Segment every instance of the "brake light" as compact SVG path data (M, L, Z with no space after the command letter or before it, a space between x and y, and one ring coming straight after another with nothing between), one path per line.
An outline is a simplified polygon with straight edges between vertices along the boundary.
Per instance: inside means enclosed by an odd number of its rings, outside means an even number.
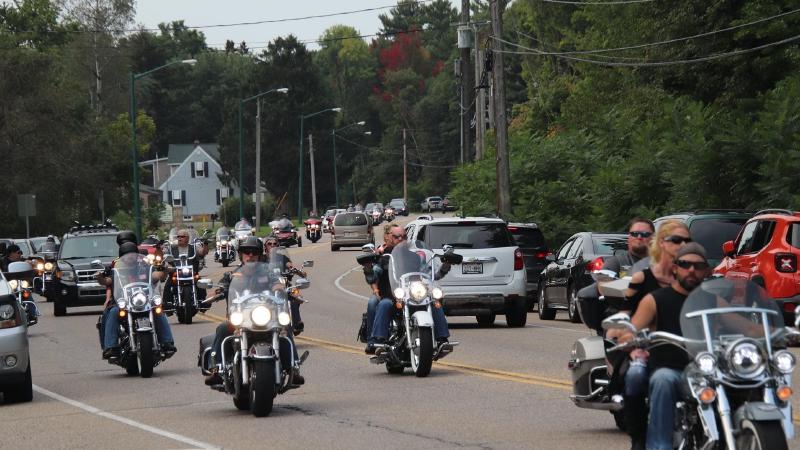
M517 248L514 253L514 270L523 270L524 268L524 261L522 251L518 248Z
M511 233L518 231L518 227L512 226L508 226L507 228L509 232L513 232Z
M535 255L535 257L541 259L546 258L549 253L548 251L540 251L542 252L537 252Z
M586 271L588 272L592 272L597 271L602 269L604 263L603 258L604 257L598 257L586 264Z
M797 271L797 255L790 253L779 253L775 255L775 266L777 271L783 273L793 273Z
M784 312L790 313L794 313L795 310L797 306L796 304L788 302L787 302L783 304L783 308Z

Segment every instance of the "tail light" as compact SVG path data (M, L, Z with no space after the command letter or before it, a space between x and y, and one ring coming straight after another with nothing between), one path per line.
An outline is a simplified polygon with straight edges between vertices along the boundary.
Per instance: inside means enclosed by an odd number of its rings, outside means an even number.
M544 251L536 252L535 257L539 259L543 259L546 258L549 252L546 250Z
M586 271L588 272L592 272L597 271L602 269L604 262L603 257L598 257L586 264Z
M522 251L518 248L517 248L514 253L514 270L523 270L524 268L524 261Z
M787 302L783 304L783 308L784 312L789 313L794 313L797 306L796 304L788 302Z
M793 273L797 271L797 255L790 253L779 253L775 255L775 266L777 271L783 273Z

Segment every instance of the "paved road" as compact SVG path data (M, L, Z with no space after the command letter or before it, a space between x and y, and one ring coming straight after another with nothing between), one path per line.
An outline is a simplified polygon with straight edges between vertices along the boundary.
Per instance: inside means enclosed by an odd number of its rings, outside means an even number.
M35 391L33 403L0 406L0 423L4 424L3 443L3 448L302 448L538 448L545 449L626 448L627 438L615 429L610 413L576 409L568 399L569 383L566 362L572 341L589 333L583 326L568 323L562 313L556 321L540 322L532 313L525 329L507 329L500 317L494 327L478 327L473 318L451 318L452 339L462 343L450 357L435 365L429 378L419 379L408 373L401 376L387 374L383 367L370 364L355 336L365 304L366 288L360 271L354 271L357 248L331 252L327 235L321 242L290 249L292 260L314 259L316 265L309 270L312 286L303 294L311 301L302 308L306 330L297 343L312 354L302 369L307 385L278 397L272 415L259 420L235 408L229 396L205 388L195 361L199 337L211 333L225 313L221 304L189 326L171 321L179 352L159 367L151 380L125 376L124 370L101 360L96 326L98 308L75 309L65 318L53 318L51 304L40 303L44 317L30 330ZM203 273L217 279L224 270L214 263Z

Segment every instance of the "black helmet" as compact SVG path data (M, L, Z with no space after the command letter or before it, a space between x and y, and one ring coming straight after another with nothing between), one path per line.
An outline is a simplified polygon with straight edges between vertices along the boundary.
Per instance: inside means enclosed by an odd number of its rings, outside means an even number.
M130 241L126 242L123 242L123 243L119 245L119 257L121 257L126 254L131 253L137 253L139 252L138 247L134 242L128 242Z
M255 250L257 255L263 255L263 243L258 237L254 236L249 236L239 244L239 249L240 253L246 249L250 249Z
M138 243L135 233L129 230L123 230L118 233L116 239L118 245L122 246L121 245L126 242L130 242L136 244Z

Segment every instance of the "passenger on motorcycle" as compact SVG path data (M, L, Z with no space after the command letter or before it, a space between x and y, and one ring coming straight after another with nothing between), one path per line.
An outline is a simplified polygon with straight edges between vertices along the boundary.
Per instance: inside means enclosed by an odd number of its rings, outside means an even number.
M372 330L378 305L382 298L391 298L391 289L388 284L388 277L384 279L383 296L381 293L380 277L378 275L383 269L379 267L375 267L371 264L366 264L363 269L365 276L365 280L370 286L373 293L368 300L365 321L362 327L362 339L367 342L365 353L370 354L374 354L375 348L372 338ZM394 245L390 230L397 225L391 223L384 226L384 242L375 251L376 254L383 254L386 248L390 248Z
M120 357L119 338L119 308L115 302L110 301L111 296L108 295L104 306L103 323L101 330L103 337L103 359L111 359ZM168 357L177 351L168 321L165 314L155 314L154 319L157 335L162 349ZM139 253L135 242L123 241L119 248L119 258L112 263L112 268L119 264L128 264L128 258L135 260ZM157 271L152 274L153 281L162 281L166 274L161 271ZM113 293L112 278L109 273L101 283L110 287Z
M304 331L304 324L301 318L300 311L300 302L294 299L290 302L293 324L293 331L295 335L298 335ZM272 237L267 237L264 244L264 256L265 262L269 262L269 258L272 253L272 250L278 248L278 241ZM296 269L292 263L288 255L283 254L282 257L282 262L285 264L284 271L288 269L295 269L297 274L302 277L306 277L307 276L306 272L301 269Z
M636 349L630 353L631 359L647 360L647 371L628 371L625 378L626 392L633 393L643 393L647 390L649 399L650 411L646 439L646 449L651 450L671 450L673 446L673 432L675 420L675 405L679 398L683 370L689 361L685 352L672 346L667 345L653 348L648 352ZM639 330L646 328L652 331L663 331L682 336L680 324L680 312L684 302L691 291L697 287L711 273L705 250L700 244L690 243L683 245L669 241L671 245L678 247L670 269L675 279L668 287L658 289L644 296L630 322ZM619 339L624 342L632 338L629 333Z
M378 304L371 337L371 348L369 344L365 353L373 354L376 345L387 342L389 329L394 311L394 302L388 278L389 274L387 268L380 265L373 268L377 275L381 299ZM434 336L439 347L449 345L449 331L446 318L442 308L432 308L432 312L434 324ZM393 223L390 228L391 245L384 248L383 253L390 254L394 247L404 241L407 237L403 228ZM443 263L434 278L439 279L449 272L450 264ZM420 259L420 271L425 271L424 260Z
M224 298L228 301L229 288L232 278L235 274L244 270L248 270L247 264L257 262L263 258L264 247L260 239L254 236L248 236L239 246L239 251L241 259L241 265L233 271L233 275L227 272L220 282L223 286L216 291ZM221 362L217 355L221 355L222 343L225 338L232 335L235 329L227 320L217 326L214 340L212 345L211 362L212 367L210 375L205 378L205 384L211 386L223 383L222 377L219 374L219 365ZM299 385L304 384L304 378L299 374L299 370L295 369L293 376L294 382ZM294 345L293 335L290 332L289 338ZM265 274L265 276L274 276L274 274ZM295 354L295 359L299 359L297 354ZM213 297L207 300L215 299Z
M190 235L188 229L182 229L177 232L177 244L168 246L168 254L171 254L175 260L179 259L181 255L186 255L193 267L195 275L200 273L200 259L204 257L206 253L203 247L197 249L195 245L189 241ZM174 309L174 284L171 277L167 277L163 292L165 309ZM197 287L197 297L201 299L206 297L206 291ZM169 269L169 272L174 271L174 267Z

